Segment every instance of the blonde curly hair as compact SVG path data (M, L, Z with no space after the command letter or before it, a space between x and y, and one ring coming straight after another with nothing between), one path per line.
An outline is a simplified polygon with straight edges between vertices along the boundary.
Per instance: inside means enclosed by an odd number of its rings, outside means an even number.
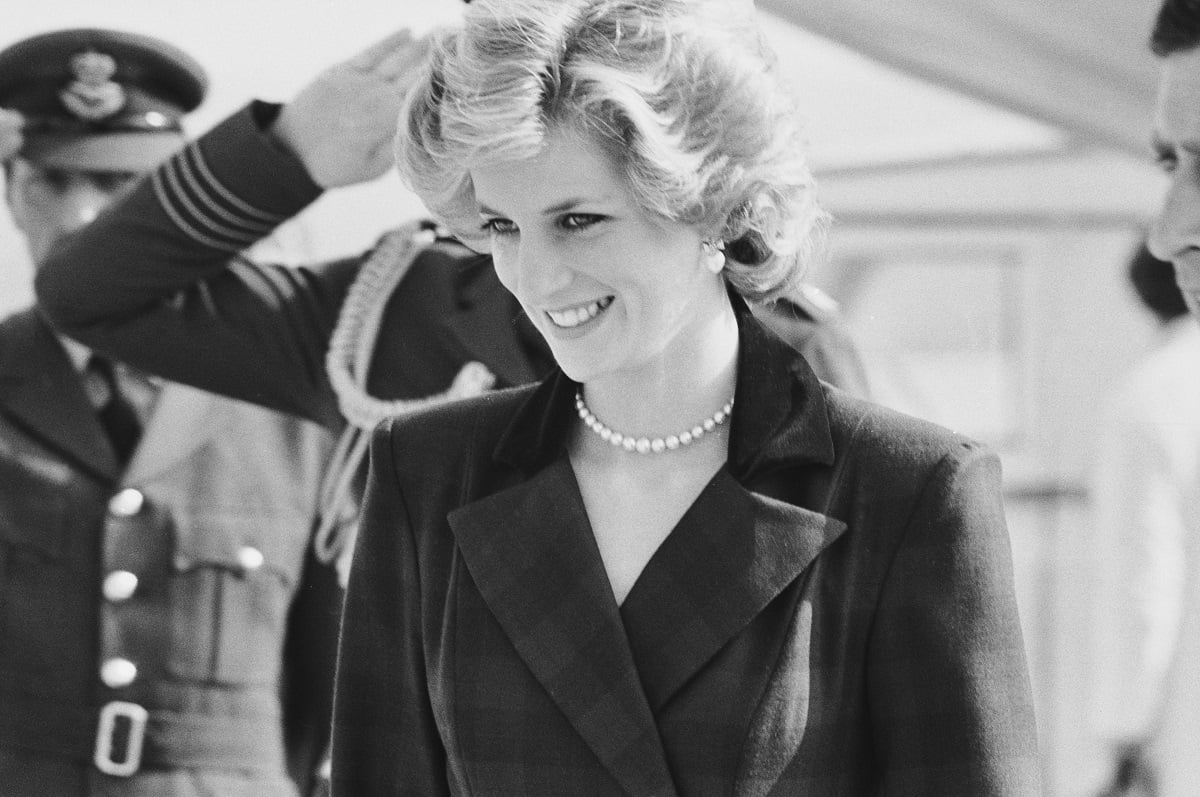
M397 139L397 161L403 178L428 207L468 243L483 245L470 169L530 157L542 150L549 130L567 125L588 135L613 157L645 210L717 234L725 244L727 280L748 300L766 300L785 294L799 282L811 261L822 253L829 217L818 205L795 105L775 78L770 52L756 30L749 0L477 0L468 7L464 27L437 34L427 71L407 97Z

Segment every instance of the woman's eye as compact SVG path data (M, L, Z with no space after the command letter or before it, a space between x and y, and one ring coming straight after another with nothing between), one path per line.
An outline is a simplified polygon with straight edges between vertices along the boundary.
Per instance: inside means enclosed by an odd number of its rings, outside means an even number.
M505 235L510 234L516 231L516 225L512 222L505 219L496 218L485 220L481 226L482 230L492 235Z
M594 225L603 220L602 216L595 214L586 214L572 213L562 217L560 221L560 226L565 229L572 230L576 230L585 229Z

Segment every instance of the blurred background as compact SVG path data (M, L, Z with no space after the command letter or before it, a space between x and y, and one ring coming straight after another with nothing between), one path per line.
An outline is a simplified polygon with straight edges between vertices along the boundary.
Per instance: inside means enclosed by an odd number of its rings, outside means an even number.
M865 359L875 399L984 440L1002 453L1019 593L1038 706L1047 794L1065 797L1090 794L1108 771L1104 749L1084 731L1088 632L1086 606L1089 497L1086 488L1102 397L1149 346L1155 326L1129 289L1124 269L1163 193L1165 182L1150 157L1148 143L1158 66L1145 45L1158 0L757 0L786 75L808 116L811 155L825 204L836 218L831 258L811 279L838 302ZM189 52L209 69L212 92L190 128L198 134L253 97L284 101L320 69L404 24L420 30L453 20L461 9L455 0L354 0L201 0L39 0L8 9L0 34L0 47L34 33L69 26L104 26L158 35ZM270 241L273 257L297 262L361 251L389 227L422 211L391 174L376 183L327 195ZM30 301L31 268L18 234L2 214L0 228L0 316Z

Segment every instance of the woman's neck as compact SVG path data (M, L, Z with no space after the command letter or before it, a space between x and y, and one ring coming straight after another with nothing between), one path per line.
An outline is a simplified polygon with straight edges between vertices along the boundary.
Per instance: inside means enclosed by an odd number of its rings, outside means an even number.
M679 434L710 417L733 397L736 379L739 334L736 315L726 298L719 313L689 327L676 336L675 343L660 357L635 370L627 370L590 381L582 388L588 409L606 426L625 435L653 438ZM581 425L584 432L592 433Z

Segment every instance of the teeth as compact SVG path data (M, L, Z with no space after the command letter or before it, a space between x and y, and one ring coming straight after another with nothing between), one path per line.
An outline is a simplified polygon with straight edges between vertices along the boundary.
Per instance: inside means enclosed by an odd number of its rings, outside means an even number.
M554 325L565 328L571 328L576 327L594 318L612 303L613 297L606 297L588 304L560 311L546 311Z

